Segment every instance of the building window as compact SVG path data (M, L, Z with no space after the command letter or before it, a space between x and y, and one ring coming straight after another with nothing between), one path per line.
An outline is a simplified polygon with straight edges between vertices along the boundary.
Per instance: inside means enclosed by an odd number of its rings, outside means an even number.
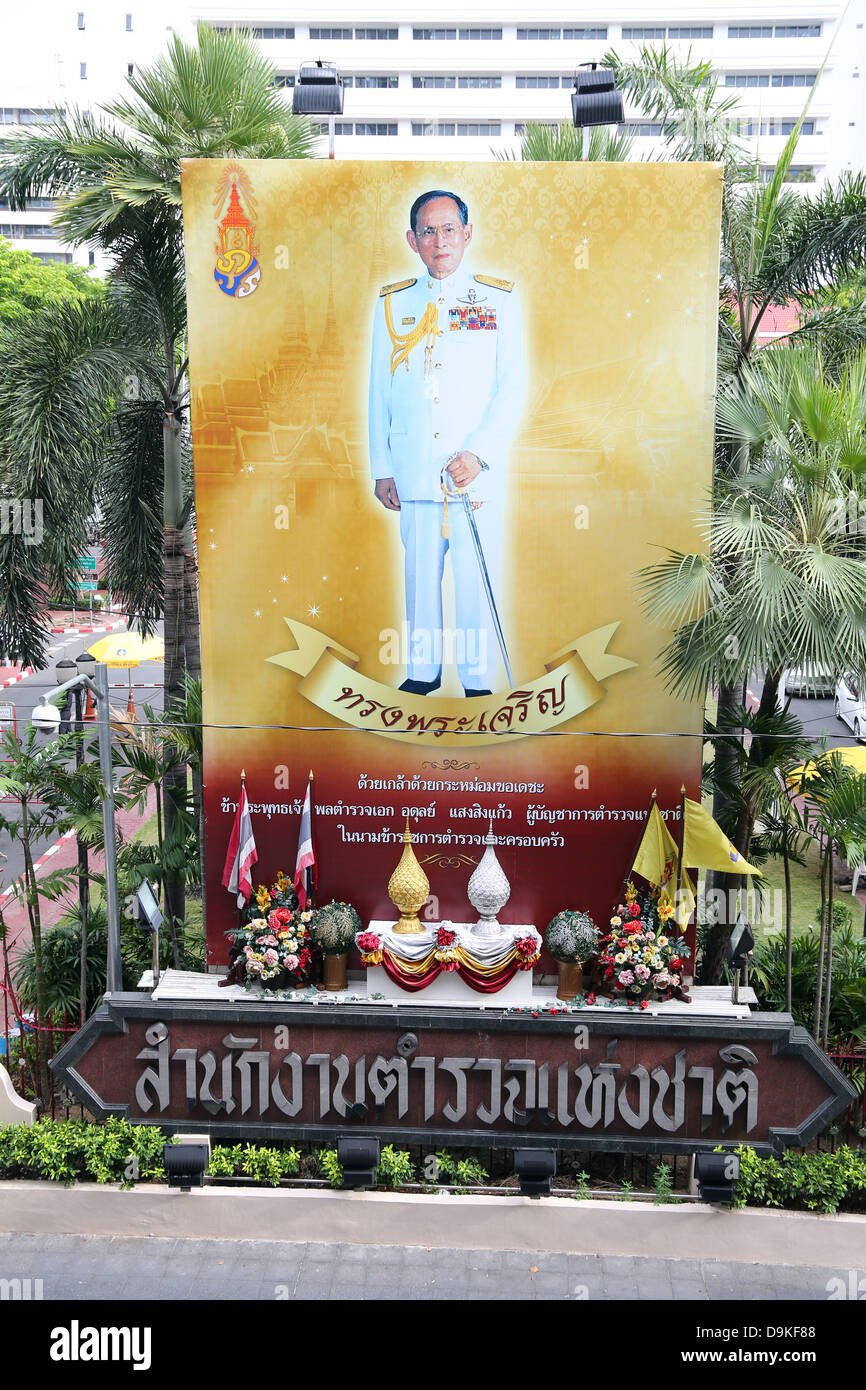
M95 252L92 250L88 252L88 266L93 267L95 264Z
M87 80L87 67L86 62L80 62L80 80Z
M729 123L741 136L754 136L758 134L774 136L787 136L793 133L796 123L796 119L779 119L775 118L761 121L732 119ZM800 131L802 135L815 135L815 120L804 120Z
M452 75L413 75L413 88L417 89L422 88L452 89L456 88L456 77Z
M773 38L773 26L749 25L729 25L727 29L727 38L732 39Z
M558 41L561 37L561 28L517 28L517 39L531 41Z
M459 36L460 40L496 41L502 39L503 32L501 28L467 28L459 30Z
M41 238L57 238L57 232L51 224L0 223L0 235L12 239Z
M125 32L132 32L133 26L132 22L132 18L133 18L131 13L126 13L125 18Z
M397 122L335 122L335 133L343 135L370 136L396 136L398 132Z
M16 121L16 114L14 108L0 108L0 124L14 124Z
M816 79L816 73L803 73L765 74L727 74L725 78L725 86L730 87L750 88L759 87L812 87Z
M514 129L515 136L522 136L526 131L529 124L535 129L544 128L554 130L558 130L563 123L546 121L535 121L530 123L522 122L515 122ZM570 122L566 123L570 126Z
M501 122L479 122L465 123L443 122L412 122L412 136L459 136L470 137L499 136L501 132Z
M622 31L622 36L623 40L643 40L664 39L666 35L665 27L649 27L645 26L631 27L623 26Z
M667 37L671 39L711 39L713 36L713 26L668 26L667 33Z
M660 137L663 132L663 127L662 123L650 122L628 122L619 127L620 130L637 137Z
M68 252L32 252L33 258L45 263L71 264L73 259L72 254Z
M775 25L775 38L821 37L822 25L818 23L805 25Z
M564 40L606 40L608 36L608 31L606 26L594 27L566 28L562 30L562 36Z
M560 86L571 87L573 79L568 77L533 75L517 75L516 80L516 89L542 89L559 88Z
M355 40L380 41L390 41L398 39L398 28L356 28L354 32Z
M277 88L293 88L295 85L295 75L278 74L274 79L272 85Z
M311 40L320 40L335 41L350 40L354 37L352 28L314 27L310 27L309 36Z
M51 109L38 109L20 108L18 111L18 119L21 124L43 124L50 123L54 118L57 113Z
M380 75L348 74L343 77L344 87L383 89L396 89L398 85L398 75Z
M127 66L128 77L132 77L134 74L134 64L130 62Z
M501 76L480 75L463 75L458 77L458 88L463 89L500 89L502 84L502 80Z
M807 166L790 165L784 180L785 183L813 183L816 177L814 167ZM759 171L760 182L769 183L772 179L776 169L772 166L762 166Z
M432 41L453 40L457 39L457 29L413 28L413 40L428 40Z
M85 26L85 19L84 12L77 12L77 26L78 30L84 30Z

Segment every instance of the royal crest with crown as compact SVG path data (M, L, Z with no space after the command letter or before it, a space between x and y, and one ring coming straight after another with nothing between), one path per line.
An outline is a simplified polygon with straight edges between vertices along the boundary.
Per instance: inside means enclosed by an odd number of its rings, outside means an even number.
M261 268L257 258L258 247L255 241L255 201L250 180L238 164L229 164L219 184L215 198L218 238L215 248L217 254L214 275L217 285L227 295L238 298L247 297L257 289L261 279ZM227 200L227 209L223 217L219 219Z

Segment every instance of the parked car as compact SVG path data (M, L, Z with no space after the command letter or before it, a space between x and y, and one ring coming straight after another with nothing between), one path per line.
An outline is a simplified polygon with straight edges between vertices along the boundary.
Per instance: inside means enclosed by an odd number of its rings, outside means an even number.
M836 684L834 702L834 708L836 717L846 723L859 741L862 733L866 733L866 678L846 673Z
M836 680L835 672L829 667L818 664L811 664L787 669L783 674L783 684L785 695L811 696L828 698L834 695Z

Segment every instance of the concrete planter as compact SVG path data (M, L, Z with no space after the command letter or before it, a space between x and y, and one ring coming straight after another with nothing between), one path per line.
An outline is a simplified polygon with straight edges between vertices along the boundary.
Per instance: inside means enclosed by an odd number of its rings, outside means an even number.
M830 1266L842 1269L861 1267L866 1240L866 1215L833 1215L753 1209L734 1211L699 1204L655 1206L640 1203L544 1198L439 1195L338 1191L206 1187L188 1194L149 1184L125 1191L116 1186L16 1180L0 1182L0 1230L14 1232L331 1242L362 1244L663 1256L670 1258Z

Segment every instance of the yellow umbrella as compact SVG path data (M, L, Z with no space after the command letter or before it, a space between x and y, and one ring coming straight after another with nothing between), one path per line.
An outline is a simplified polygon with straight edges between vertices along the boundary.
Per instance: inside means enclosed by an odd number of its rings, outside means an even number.
M142 661L160 661L164 659L164 643L161 637L144 638L136 632L114 633L101 639L91 646L89 653L96 661L114 668L126 668L130 670L127 712L135 718L135 709L132 691L131 669L138 666Z
M121 668L134 667L147 660L162 660L164 656L164 641L159 637L142 638L136 631L112 634L99 640L89 648L89 653L95 660L108 666Z
M851 767L855 773L866 773L866 747L858 745L830 749L822 756L826 757L829 753L838 753L843 764ZM788 777L789 785L796 785L805 772L807 780L817 775L820 758L792 770Z

